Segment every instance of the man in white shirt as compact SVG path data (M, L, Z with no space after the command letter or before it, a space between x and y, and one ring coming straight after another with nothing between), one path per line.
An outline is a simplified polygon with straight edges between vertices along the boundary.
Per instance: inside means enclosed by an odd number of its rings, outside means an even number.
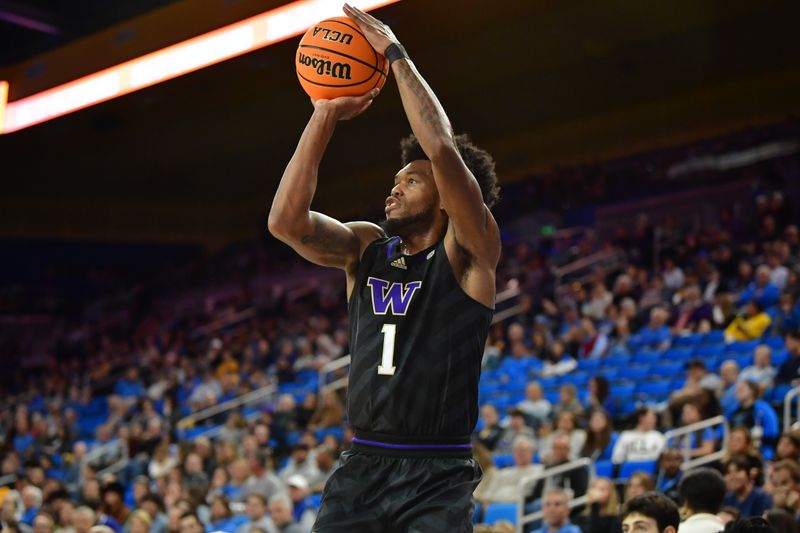
M679 491L682 503L681 512L682 520L677 533L719 533L725 529L725 524L717 515L722 505L725 495L726 487L724 479L718 471L708 468L699 468L690 471L682 477L679 487Z
M514 439L512 446L514 462L514 466L500 469L496 473L492 479L492 482L487 493L491 495L490 501L509 502L517 502L520 494L520 482L523 478L540 473L545 469L541 464L533 464L533 457L535 449L535 442L531 438L524 436L519 436Z
M762 393L773 386L775 377L778 370L771 365L771 348L766 345L760 345L755 349L754 356L754 364L745 368L739 375L739 379L753 382L757 384Z

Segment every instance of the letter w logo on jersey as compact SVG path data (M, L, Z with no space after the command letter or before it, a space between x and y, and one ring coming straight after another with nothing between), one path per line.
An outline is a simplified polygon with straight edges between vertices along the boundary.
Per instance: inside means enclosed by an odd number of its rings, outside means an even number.
M367 283L371 290L373 310L376 315L386 315L388 311L393 315L397 315L402 316L406 314L414 294L422 285L421 281L410 282L405 284L399 283L391 283L388 281L377 278L369 277Z

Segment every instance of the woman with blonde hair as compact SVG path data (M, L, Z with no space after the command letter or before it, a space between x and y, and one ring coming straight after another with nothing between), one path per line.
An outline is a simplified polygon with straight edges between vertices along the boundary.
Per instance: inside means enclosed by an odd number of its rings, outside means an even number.
M589 503L576 523L586 533L621 533L621 525L618 517L619 509L619 500L615 485L608 477L599 477L592 480L587 493Z

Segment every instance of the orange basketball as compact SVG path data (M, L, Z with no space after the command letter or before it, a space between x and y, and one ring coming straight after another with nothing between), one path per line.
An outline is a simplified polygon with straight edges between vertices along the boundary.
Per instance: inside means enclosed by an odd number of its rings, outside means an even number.
M296 55L296 69L299 80L306 93L313 99L330 99L342 96L355 96L362 95L374 88L381 88L387 79L388 67L386 59L371 46L355 23L346 17L334 17L322 21L309 28L301 40Z

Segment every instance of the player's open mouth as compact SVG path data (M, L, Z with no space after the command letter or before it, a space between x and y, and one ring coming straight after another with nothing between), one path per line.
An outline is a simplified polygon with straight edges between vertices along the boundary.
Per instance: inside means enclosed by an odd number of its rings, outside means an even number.
M386 204L385 211L387 213L392 209L398 206L399 206L399 201L392 197L390 197L386 199L385 206Z

